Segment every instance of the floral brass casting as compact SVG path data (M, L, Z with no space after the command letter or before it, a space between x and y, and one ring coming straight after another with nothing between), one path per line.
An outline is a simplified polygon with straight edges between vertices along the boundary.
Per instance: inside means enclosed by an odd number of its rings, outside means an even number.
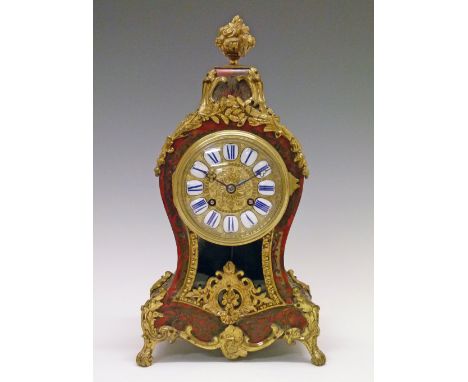
M164 315L158 311L163 305L163 300L167 291L164 284L172 275L169 271L164 276L154 284L160 285L159 289L152 288L153 293L151 297L141 308L141 321L144 343L143 347L136 357L137 364L141 366L150 366L153 361L152 352L157 343L167 340L172 343L179 337L201 348L209 350L220 349L227 359L236 359L240 357L245 357L248 353L264 349L280 338L284 338L288 344L293 344L296 340L304 343L311 356L311 362L315 365L320 366L324 364L326 360L325 356L318 347L317 338L320 332L319 327L319 307L311 302L306 290L302 289L301 284L295 284L294 291L295 305L302 313L307 321L307 327L302 331L298 328L282 328L275 324L271 324L271 333L267 338L258 343L252 343L239 326L230 324L217 336L213 337L211 341L203 341L192 335L192 327L188 326L183 330L178 330L170 326L154 327L154 320ZM236 274L234 265L226 264L224 272L232 276ZM226 305L229 303L227 298Z

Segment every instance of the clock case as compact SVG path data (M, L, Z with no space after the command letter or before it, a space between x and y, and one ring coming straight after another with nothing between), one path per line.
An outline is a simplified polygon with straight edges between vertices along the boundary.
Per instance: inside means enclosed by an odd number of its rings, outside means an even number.
M166 340L174 342L178 337L207 350L220 349L225 357L229 359L244 357L250 352L261 350L282 337L290 344L299 341L307 347L314 365L324 365L325 357L318 347L317 340L319 333L319 306L312 302L309 286L298 280L292 270L286 271L284 267L284 253L287 237L301 198L304 179L308 174L307 164L298 141L266 104L263 92L263 85L258 70L252 67L228 66L211 70L203 81L201 102L198 110L186 116L172 135L167 138L157 161L155 173L159 178L161 196L176 240L178 259L175 273L167 272L150 288L150 297L140 310L144 344L137 357L137 363L141 366L151 366L153 349L157 343ZM224 130L240 130L252 133L268 142L278 151L290 173L290 194L287 208L279 223L259 241L246 245L229 248L230 256L226 254L226 249L203 240L184 225L173 202L172 176L187 148L195 142L208 134ZM240 260L252 258L253 262L247 263Z

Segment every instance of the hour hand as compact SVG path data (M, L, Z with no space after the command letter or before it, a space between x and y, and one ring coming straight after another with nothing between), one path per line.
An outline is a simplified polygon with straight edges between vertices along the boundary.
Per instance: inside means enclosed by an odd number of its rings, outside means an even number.
M208 180L211 181L217 180L216 179L216 174L214 170L210 170L206 175Z
M217 179L217 177L216 173L212 170L207 175L207 179L208 177L209 181L215 181L221 184L225 187L227 187L227 185L223 182Z

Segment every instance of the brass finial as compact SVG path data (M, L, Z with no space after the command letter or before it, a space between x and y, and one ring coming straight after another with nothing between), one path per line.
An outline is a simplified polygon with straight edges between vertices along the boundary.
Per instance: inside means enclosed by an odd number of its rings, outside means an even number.
M255 46L255 38L250 34L248 25L247 27L238 14L232 20L232 21L220 28L217 37L215 41L218 48L222 51L224 55L228 57L231 65L238 65L239 58L246 55L249 50Z

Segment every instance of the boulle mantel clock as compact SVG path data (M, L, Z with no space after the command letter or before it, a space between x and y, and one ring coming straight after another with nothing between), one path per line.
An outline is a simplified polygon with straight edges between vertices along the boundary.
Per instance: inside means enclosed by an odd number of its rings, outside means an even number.
M140 366L151 366L153 349L158 342L180 338L207 350L219 349L227 359L235 359L265 348L283 337L289 344L300 341L307 347L314 365L323 365L326 358L316 343L319 332L319 307L312 302L308 285L298 280L292 270L285 271L283 259L287 236L300 201L304 180L308 175L308 168L299 142L266 104L260 75L256 68L239 65L238 61L255 45L255 40L239 16L235 16L230 23L220 28L215 44L230 60L229 65L212 69L203 80L201 101L198 109L186 117L164 143L155 168L163 201L177 244L178 259L176 273L166 272L150 289L150 299L141 307L141 322L144 344L136 359Z

